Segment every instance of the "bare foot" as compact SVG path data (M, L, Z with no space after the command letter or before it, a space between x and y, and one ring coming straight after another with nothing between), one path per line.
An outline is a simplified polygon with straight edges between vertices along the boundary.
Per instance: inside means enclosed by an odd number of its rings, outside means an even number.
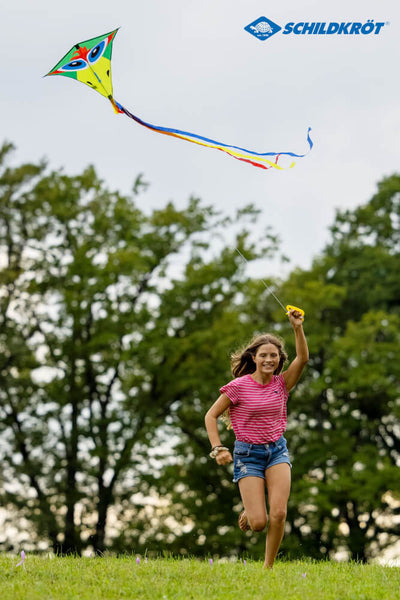
M242 531L246 531L250 530L250 527L245 510L243 510L240 514L238 520L239 527Z

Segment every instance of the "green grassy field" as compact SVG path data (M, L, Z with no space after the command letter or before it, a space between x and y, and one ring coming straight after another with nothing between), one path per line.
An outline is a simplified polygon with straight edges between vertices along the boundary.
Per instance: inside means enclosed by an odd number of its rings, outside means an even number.
M228 600L280 599L287 600L393 600L400 597L400 569L380 566L323 562L277 562L273 571L263 571L261 562L248 561L224 562L190 559L159 559L146 561L141 557L138 562L136 556L117 558L50 558L26 555L25 568L16 566L20 558L0 555L0 599L5 600L111 600L130 598L148 600L189 600L193 599Z

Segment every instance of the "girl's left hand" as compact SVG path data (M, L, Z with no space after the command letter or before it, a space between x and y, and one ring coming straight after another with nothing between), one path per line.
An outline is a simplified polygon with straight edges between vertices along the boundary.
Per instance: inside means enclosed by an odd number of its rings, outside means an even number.
M296 310L290 310L288 314L288 317L291 324L294 329L301 327L304 319L303 314Z
M224 450L220 452L219 452L216 457L216 461L218 465L224 465L233 462L233 459L231 454L228 450Z

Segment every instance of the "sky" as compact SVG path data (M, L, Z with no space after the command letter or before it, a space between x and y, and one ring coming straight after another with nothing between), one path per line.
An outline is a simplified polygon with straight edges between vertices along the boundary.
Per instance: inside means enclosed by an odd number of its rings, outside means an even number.
M16 145L13 164L48 159L51 169L63 168L70 175L77 174L91 163L109 188L129 194L137 174L142 173L151 186L137 201L144 210L160 208L172 200L182 209L192 194L228 215L251 202L261 211L254 233L261 233L267 225L281 238L281 251L291 259L286 267L268 260L260 266L260 275L272 274L281 275L297 266L307 269L329 240L329 229L337 210L352 209L372 198L379 180L400 170L400 38L399 34L400 4L397 0L338 0L328 3L315 0L285 0L275 3L258 0L112 0L81 0L77 4L49 0L13 0L0 8L2 31L0 46L3 58L1 70L0 143L8 139ZM152 124L181 129L261 152L278 151L306 152L308 126L315 146L305 158L298 159L294 168L283 171L258 169L220 153L149 131L122 115L115 115L108 101L84 85L64 77L43 77L74 44L118 28L112 59L114 97L135 114ZM263 15L283 28L287 22L384 22L379 35L284 35L280 32L262 42L243 28Z

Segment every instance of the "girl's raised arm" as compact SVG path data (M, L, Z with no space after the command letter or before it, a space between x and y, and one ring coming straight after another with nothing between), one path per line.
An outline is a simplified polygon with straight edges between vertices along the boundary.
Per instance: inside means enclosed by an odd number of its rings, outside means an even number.
M296 357L291 363L287 370L282 373L285 381L287 390L290 391L296 384L300 378L303 370L309 359L309 353L306 338L303 329L303 319L301 313L291 309L288 316L294 331L296 346Z

